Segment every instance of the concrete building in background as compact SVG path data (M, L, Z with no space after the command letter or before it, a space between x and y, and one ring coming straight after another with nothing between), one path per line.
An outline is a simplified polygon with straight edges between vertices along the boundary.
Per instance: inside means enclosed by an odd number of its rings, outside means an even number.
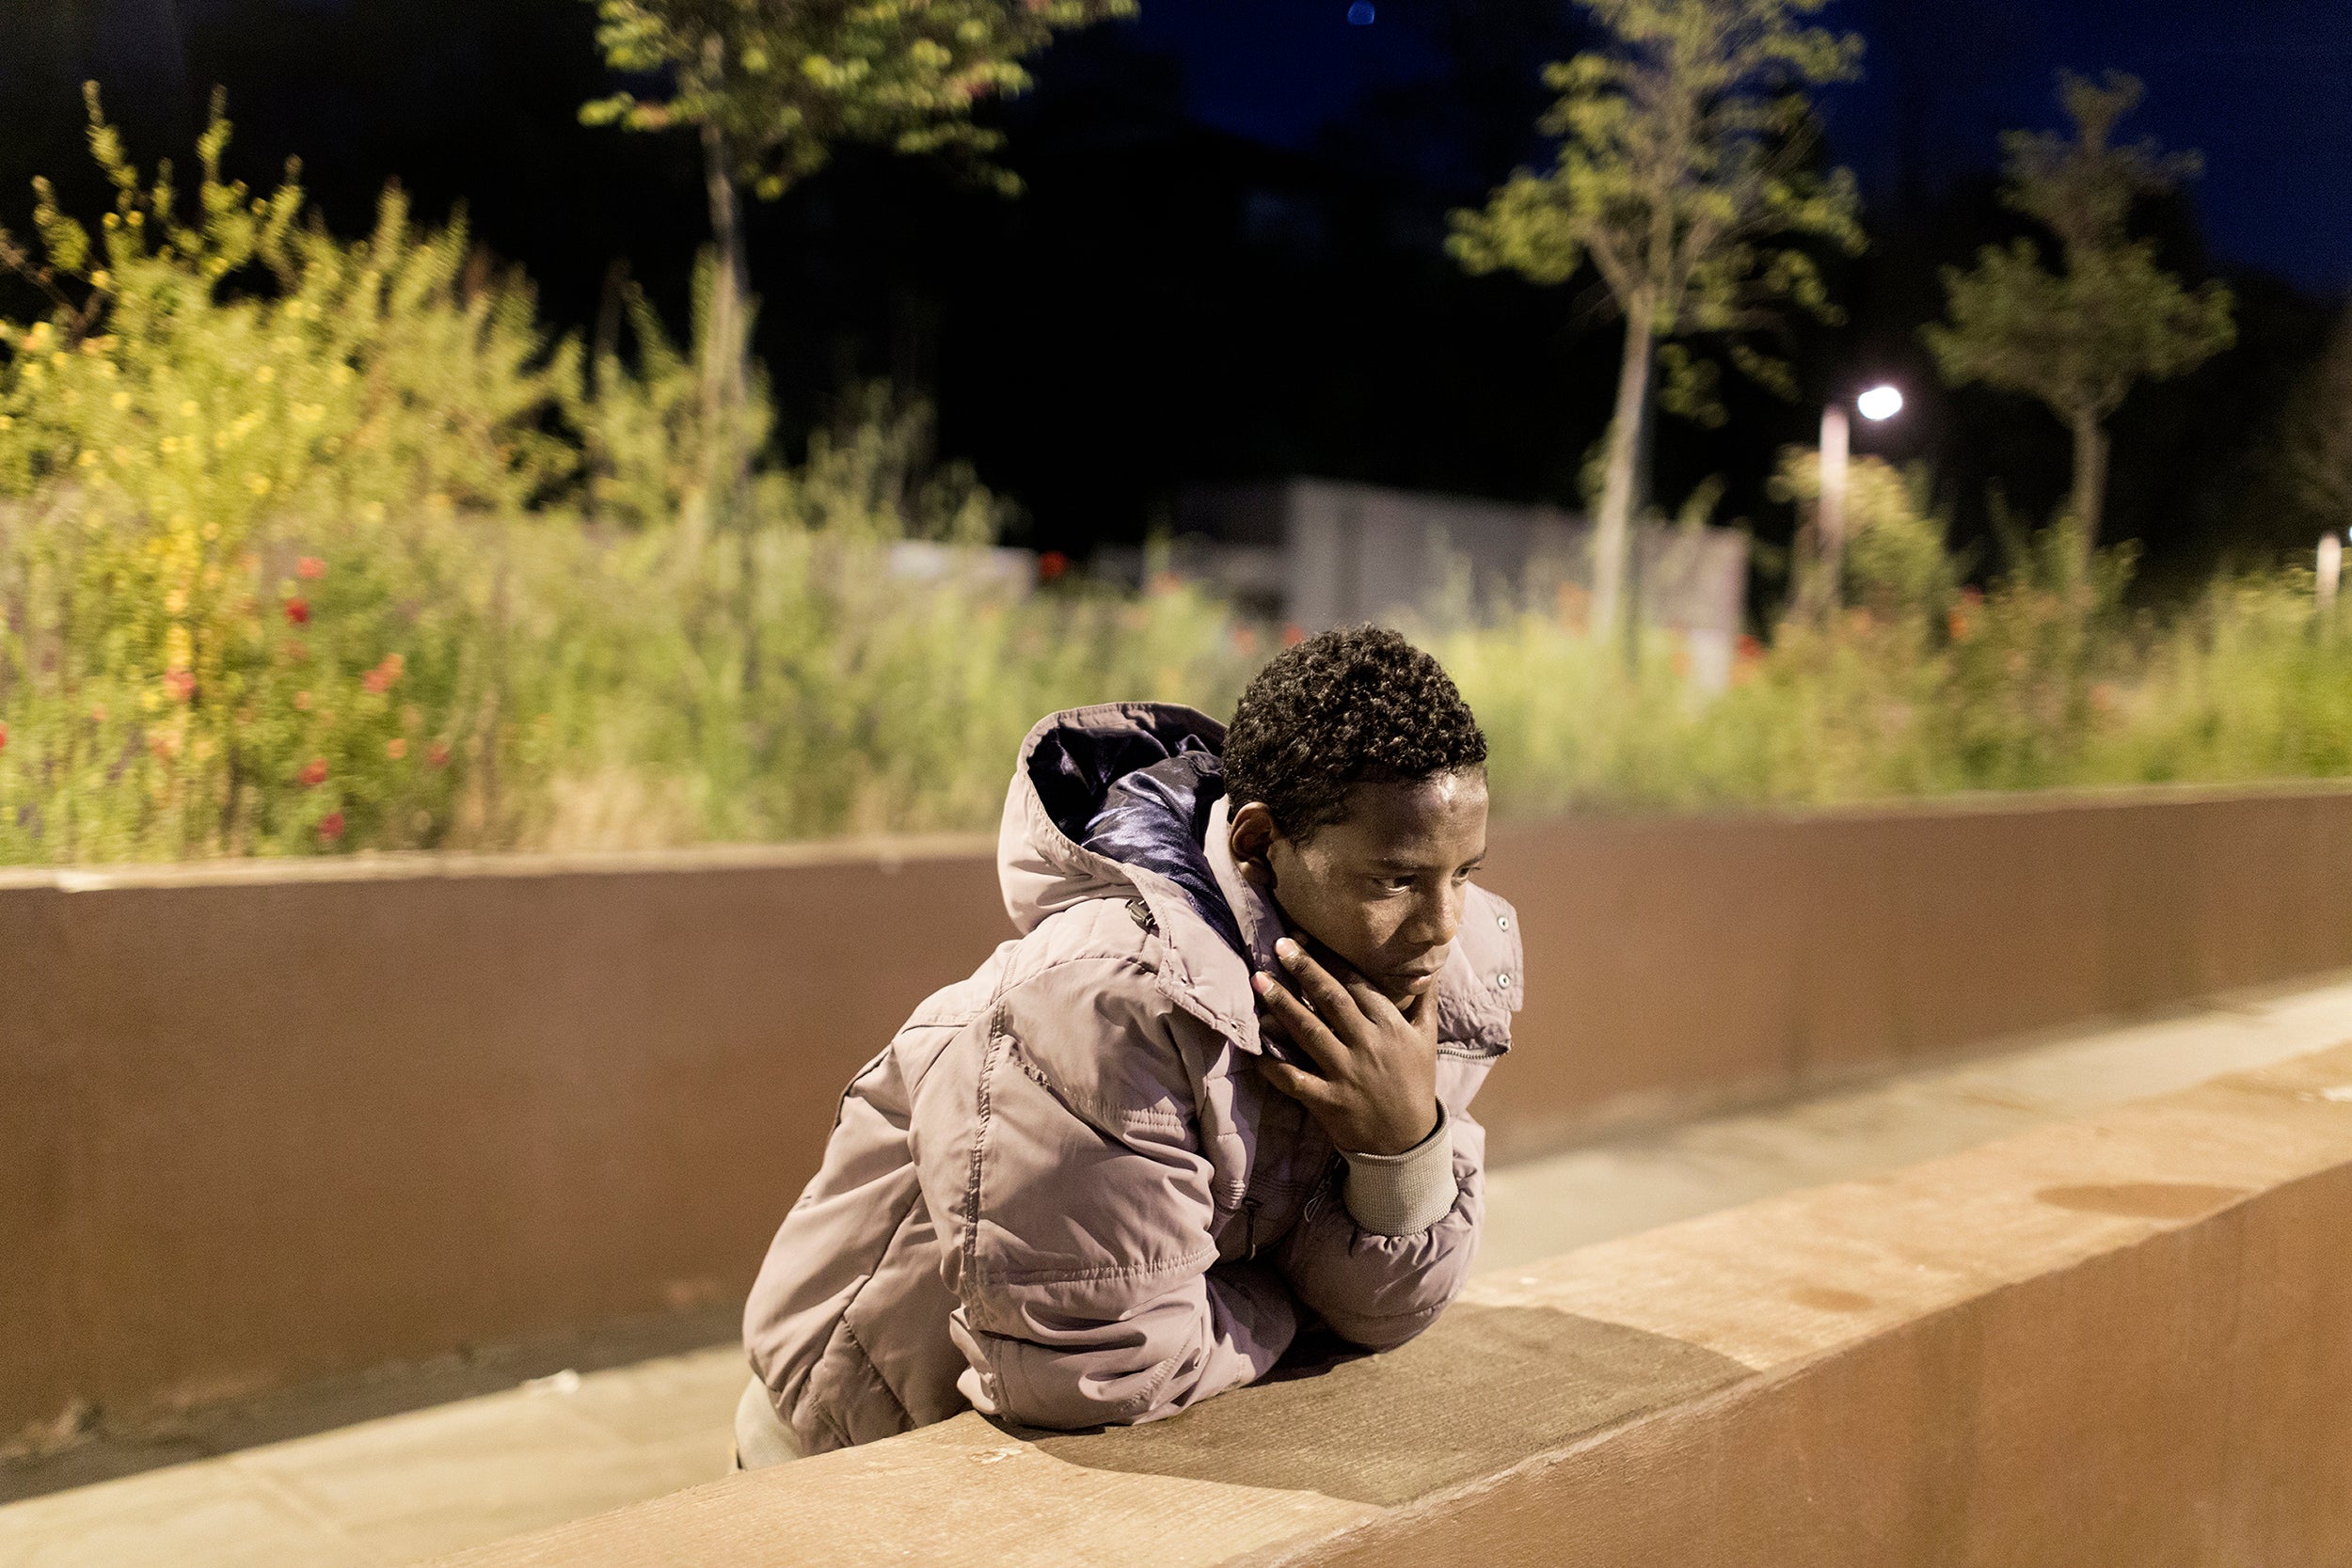
M1492 617L1518 607L1558 610L1590 586L1590 527L1586 518L1551 508L1406 492L1311 478L1272 483L1196 488L1178 501L1168 567L1226 593L1247 612L1313 633L1341 623L1414 619L1440 624ZM1645 526L1635 534L1634 592L1647 625L1682 637L1694 678L1711 689L1726 683L1743 616L1748 556L1746 535L1727 529ZM1144 553L1133 546L1099 552L1096 568L1107 577L1140 578Z

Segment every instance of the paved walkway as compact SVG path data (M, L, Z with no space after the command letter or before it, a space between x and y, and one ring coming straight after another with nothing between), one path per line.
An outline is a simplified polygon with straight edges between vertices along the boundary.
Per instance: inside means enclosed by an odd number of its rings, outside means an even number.
M506 1390L0 1506L0 1568L323 1568L399 1564L641 1500L715 1478L727 1465L729 1418L744 1376L739 1350L729 1345L585 1374L564 1373ZM1892 1169L2022 1130L2352 1039L2352 981L2301 991L2231 999L2155 1022L2044 1040L1962 1065L1915 1073L1756 1113L1711 1118L1509 1168L1491 1176L1483 1269L1507 1268L1573 1247L1787 1190Z

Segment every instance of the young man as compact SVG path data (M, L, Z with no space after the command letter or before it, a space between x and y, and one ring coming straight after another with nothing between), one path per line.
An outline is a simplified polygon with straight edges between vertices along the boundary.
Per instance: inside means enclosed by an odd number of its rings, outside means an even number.
M1466 1106L1507 1038L1521 990L1519 934L1510 907L1470 883L1486 839L1486 739L1438 663L1390 632L1359 626L1310 639L1269 662L1242 697L1230 731L1182 706L1125 704L1073 710L1041 721L1024 743L999 837L1002 890L1018 931L970 978L930 998L847 1089L824 1163L776 1235L747 1306L744 1338L755 1376L738 1413L739 1462L748 1466L866 1442L975 1408L1018 1425L1059 1429L1152 1421L1265 1374L1302 1329L1318 1323L1367 1350L1398 1346L1431 1323L1465 1282L1482 1217L1483 1134Z

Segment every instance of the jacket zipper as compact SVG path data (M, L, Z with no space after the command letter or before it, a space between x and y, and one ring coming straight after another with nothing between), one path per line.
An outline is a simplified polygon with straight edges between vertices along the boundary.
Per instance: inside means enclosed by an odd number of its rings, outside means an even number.
M1257 1252L1257 1243L1255 1238L1255 1226L1260 1204L1258 1199L1246 1197L1242 1200L1246 1217L1246 1259L1254 1259Z

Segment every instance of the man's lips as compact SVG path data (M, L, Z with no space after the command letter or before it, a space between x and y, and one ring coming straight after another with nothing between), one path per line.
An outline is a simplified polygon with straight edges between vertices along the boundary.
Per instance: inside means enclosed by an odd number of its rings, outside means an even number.
M1387 976L1401 989L1417 989L1435 979L1444 967L1446 956L1440 955L1433 961L1426 961L1411 966L1391 971Z

